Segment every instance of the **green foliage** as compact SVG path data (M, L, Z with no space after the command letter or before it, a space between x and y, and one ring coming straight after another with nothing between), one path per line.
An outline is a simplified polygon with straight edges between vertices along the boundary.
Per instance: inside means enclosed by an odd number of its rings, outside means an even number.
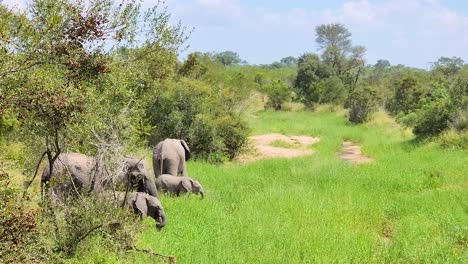
M347 90L340 78L335 76L334 76L321 80L316 86L317 91L316 91L319 104L320 103L329 103L338 105L344 103L347 97Z
M379 99L377 91L374 88L367 86L361 87L356 89L351 93L349 98L350 104L350 108L348 120L353 123L364 123L370 118L372 113L376 111L378 108Z
M295 90L296 88L296 93L300 98L303 103L308 106L312 105L312 103L320 101L318 95L316 91L315 83L319 82L320 80L325 79L331 76L331 68L326 64L322 63L317 55L313 54L304 54L299 58L298 63L298 72L294 84Z
M396 115L400 113L407 114L415 110L419 107L419 103L421 99L425 96L426 91L417 78L410 76L397 80L394 85L394 92L392 97L387 103L386 107L392 114Z
M189 54L185 62L184 62L179 70L179 74L185 77L190 78L198 79L203 76L205 75L208 70L208 69L207 65L203 64L202 58L203 54L196 52L198 53L193 53Z
M225 52L216 53L213 55L213 59L218 62L225 66L233 66L238 64L241 63L242 60L241 59L237 53L232 51L223 51Z
M131 211L126 208L121 208L122 201L115 199L110 193L100 196L83 194L79 197L72 197L61 206L57 206L50 208L43 212L43 221L49 224L44 228L50 228L48 234L55 245L55 250L60 253L64 257L70 257L76 250L81 243L92 237L100 236L102 246L109 248L116 248L123 252L131 248L134 244L134 239L133 234L139 230L136 217ZM52 203L47 206L54 206Z
M352 33L342 24L323 24L315 27L316 37L316 42L319 48L322 52L321 56L323 62L329 66L332 70L332 75L340 78L347 88L351 91L355 88L363 69L365 65L365 60L364 58L366 50L364 46L353 46L350 38Z
M457 131L452 129L453 130L448 130L443 132L440 136L438 140L439 144L444 147L450 149L458 148L459 149L464 149L464 150L468 149L468 130L461 131Z
M153 145L166 138L178 138L186 140L195 156L199 158L206 158L212 161L220 161L223 156L233 158L245 144L248 131L244 121L237 117L234 106L238 103L229 88L221 88L209 85L201 81L182 79L177 82L165 84L158 88L158 92L154 96L146 113L149 124L153 127L148 141Z
M262 89L268 97L268 101L265 106L265 108L272 108L275 110L281 110L283 106L283 104L291 100L291 95L292 91L290 87L286 84L280 80L276 80L271 83L271 84L266 86Z
M453 58L445 57L440 57L436 62L432 63L432 72L433 74L436 78L441 75L441 76L445 78L449 78L455 76L458 71L463 67L464 63L464 62L461 58L457 57L451 57Z
M453 105L449 94L447 90L442 86L436 85L430 95L423 98L420 103L421 105L419 109L415 111L415 116L413 133L424 136L438 134L440 133L449 127L453 109Z
M26 208L19 198L19 191L11 186L11 180L8 174L0 168L0 251L1 253L0 258L3 263L24 263L41 262L47 260L47 254L50 254L49 250L42 243L36 221L38 210Z

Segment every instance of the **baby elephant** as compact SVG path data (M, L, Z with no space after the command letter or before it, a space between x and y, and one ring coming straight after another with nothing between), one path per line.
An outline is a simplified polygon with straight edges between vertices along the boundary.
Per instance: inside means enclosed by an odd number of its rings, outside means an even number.
M203 199L204 197L204 191L200 183L196 180L194 180L188 177L181 177L173 176L169 174L161 174L156 180L156 185L158 189L163 192L168 192L172 194L176 194L178 196L183 193L191 192L195 194L200 194Z
M128 208L133 209L134 212L144 217L148 216L152 218L156 221L156 229L161 230L166 224L166 216L163 208L161 203L157 197L148 194L143 192L131 192L127 193L127 197L125 206ZM123 201L125 194L124 192L116 192L117 199L120 201Z

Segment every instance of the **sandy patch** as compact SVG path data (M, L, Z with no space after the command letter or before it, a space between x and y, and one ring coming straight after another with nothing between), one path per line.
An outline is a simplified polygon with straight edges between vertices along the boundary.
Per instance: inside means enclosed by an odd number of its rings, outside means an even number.
M374 160L370 158L363 155L361 151L361 147L355 143L349 141L345 141L344 143L343 141L343 146L342 151L338 154L341 158L350 162L354 164L362 164L369 163L373 161Z
M308 155L315 153L311 149L307 148L311 145L320 141L320 139L308 136L287 136L282 134L276 133L250 137L251 144L254 149L254 154L248 153L250 154L241 155L238 160L245 163L268 158L290 158ZM293 146L293 148L291 148L272 146L271 144L278 141L281 141L288 145Z

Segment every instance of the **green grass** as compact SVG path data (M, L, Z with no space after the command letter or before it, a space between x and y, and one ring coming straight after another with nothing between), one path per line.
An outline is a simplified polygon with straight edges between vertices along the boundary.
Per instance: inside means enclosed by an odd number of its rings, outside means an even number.
M161 254L176 256L179 263L325 263L333 262L450 263L467 263L468 256L468 152L461 150L446 150L434 144L422 144L407 136L396 127L378 123L356 126L348 124L342 114L301 112L259 112L251 120L252 134L278 133L317 136L322 140L314 146L315 154L301 158L261 160L247 165L233 163L217 166L199 162L188 162L189 173L203 184L207 194L203 201L194 195L176 198L161 197L169 222L162 232L157 232L151 219L145 219L145 231L137 235L138 247L150 249ZM366 165L351 165L339 159L336 155L345 139L362 144L363 153L375 159L374 163ZM87 262L118 262L125 263L130 260L117 258L112 252L106 255L96 247L75 259ZM142 252L125 255L135 263L155 260Z
M300 144L296 143L291 143L281 140L274 140L270 145L274 147L285 148L293 149L297 149L303 147Z

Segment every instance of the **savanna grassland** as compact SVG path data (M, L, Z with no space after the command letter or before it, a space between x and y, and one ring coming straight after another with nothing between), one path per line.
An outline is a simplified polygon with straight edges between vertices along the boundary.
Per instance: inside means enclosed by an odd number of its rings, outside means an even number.
M428 69L420 69L388 61L385 54L373 65L366 61L366 46L353 42L351 31L343 23L317 24L309 51L297 56L288 56L268 64L250 64L234 51L192 52L181 58L188 48L193 28L171 17L171 2L156 1L147 9L137 1L92 0L30 0L26 10L0 2L0 263L145 263L164 262L195 263L468 263L468 63L458 56L434 58ZM153 147L167 138L184 140L190 148L188 174L204 186L207 196L160 197L168 221L160 233L156 231L154 219L161 227L166 218L157 198L153 170L139 161L146 159L152 165ZM271 137L270 133L283 134L289 141L275 140L261 147L314 154L292 158L257 159L260 152L250 136ZM118 196L124 191L149 193L154 204L152 218L139 219L147 211ZM86 163L74 167L81 173L50 171L66 153L80 153ZM362 151L370 163L357 165L341 159L339 153L344 145ZM310 145L284 135L316 137L320 142ZM48 188L65 190L63 200L40 192Z
M261 111L249 117L253 135L276 132L292 135L307 135L318 136L322 140L311 147L316 151L314 155L291 159L269 159L247 164L232 163L216 166L201 162L188 162L190 174L202 182L208 195L202 200L193 195L177 199L169 197L162 198L168 218L168 226L161 232L155 231L152 220L145 221L145 230L138 235L138 246L167 255L175 255L180 263L315 263L344 262L437 263L462 263L467 261L468 214L467 209L468 157L466 151L443 149L434 144L423 144L404 134L390 119L380 116L380 121L356 126L348 123L342 113L280 112ZM374 163L363 165L352 165L340 159L337 155L344 140L351 140L362 145L364 153L374 159ZM91 263L100 260L114 262L127 262L100 254L99 247L84 254ZM150 257L137 253L133 257L138 261L150 261ZM77 262L84 259L76 257Z

